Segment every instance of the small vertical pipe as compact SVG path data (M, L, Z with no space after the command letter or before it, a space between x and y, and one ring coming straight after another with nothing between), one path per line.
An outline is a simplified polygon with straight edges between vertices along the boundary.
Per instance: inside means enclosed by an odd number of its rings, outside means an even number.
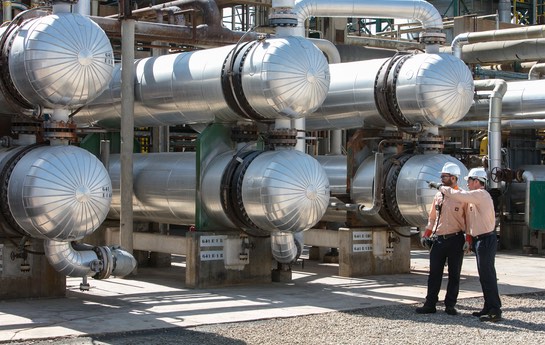
M3 22L8 22L12 20L12 4L11 0L4 0L3 3Z

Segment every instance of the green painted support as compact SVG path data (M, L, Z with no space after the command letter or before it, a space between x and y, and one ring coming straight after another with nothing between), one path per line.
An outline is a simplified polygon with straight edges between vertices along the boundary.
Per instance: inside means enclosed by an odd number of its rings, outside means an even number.
M234 149L235 145L231 139L231 129L221 124L213 124L208 126L205 130L201 132L197 139L196 150L196 174L197 178L196 195L195 226L198 231L214 230L218 229L217 224L214 224L208 217L202 205L201 190L201 183L203 170L213 158L222 153Z

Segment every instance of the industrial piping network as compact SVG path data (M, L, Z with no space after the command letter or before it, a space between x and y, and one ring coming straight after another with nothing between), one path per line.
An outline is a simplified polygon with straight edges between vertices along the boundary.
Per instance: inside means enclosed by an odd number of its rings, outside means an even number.
M437 51L442 39L442 21L436 10L424 1L394 1L378 5L370 1L341 1L333 7L329 1L310 0L293 3L282 1L273 3L275 10L271 20L281 26L294 20L299 24L310 15L336 16L381 15L403 16L421 21L425 30L426 53L347 64L328 65L320 51L304 39L301 24L294 30L288 25L277 28L277 38L262 37L254 41L210 50L156 57L136 61L135 126L146 126L224 122L269 122L281 119L307 118L307 128L340 128L396 126L402 128L448 126L460 120L470 108L473 95L473 81L468 70L458 58ZM54 121L68 120L66 109L85 107L72 117L80 125L91 123L107 127L119 127L120 76L119 66L113 67L111 47L104 49L107 38L90 20L77 14L58 13L13 24L4 29L2 37L2 56L5 60L0 111L6 115L36 113L35 104ZM308 229L324 216L329 197L328 174L310 156L291 150L259 152L248 150L241 160L245 170L236 174L228 169L240 151L225 151L205 167L206 190L204 194L209 213L227 227L240 227L254 234L296 233ZM94 215L85 212L84 223L91 224L78 234L67 232L55 225L51 236L47 228L36 227L29 210L21 206L23 195L13 171L38 166L42 159L37 153L45 155L68 151L66 165L78 166L87 152L71 146L55 146L50 148L9 148L2 152L2 177L8 187L1 194L7 201L3 214L15 231L7 229L12 234L45 239L48 259L60 272L81 276L94 275L103 278L121 268L126 275L133 269L134 258L120 249L91 248L70 244L96 229L104 219L107 210L114 219L118 211L116 177L120 175L113 158L109 173L113 180L114 201L110 208L109 179L100 162L87 158L104 177L99 196L101 211ZM422 197L419 192L427 188L424 181L437 172L449 156L408 156L403 167L393 173L393 191L404 191L398 201L399 223L419 226L426 215L425 206L432 197L429 192ZM157 195L148 195L150 188L136 181L135 188L135 216L172 224L192 224L193 213L184 211L195 204L193 198L176 193L180 186L162 185L163 195L173 192L178 198L163 200ZM43 55L38 56L37 51L52 47L44 36L56 37L65 25L76 25L91 28L91 37L97 40L75 54L50 50L51 62L64 61L66 65L41 65ZM135 156L135 176L149 172L151 166L165 165L166 169L188 169L178 174L187 181L195 181L195 158L190 154L173 155L151 154L146 157ZM297 164L280 169L290 183L299 183L298 179L311 174L313 179L296 190L304 202L298 202L292 218L274 210L280 205L285 185L276 186L273 179L262 179L285 161L293 159ZM373 181L368 171L369 161L361 166L351 192L358 203L369 204ZM73 205L91 203L95 185L74 186L75 200L62 216L68 219L82 216ZM222 193L220 181L225 178L241 183L242 188L226 198ZM243 208L227 214L224 207L231 200L242 200ZM70 84L82 70L95 72L84 75L79 89ZM59 78L42 70L62 72L75 65L74 73ZM264 190L272 197L266 202L258 197ZM370 74L346 74L347 69L365 71ZM382 224L387 220L382 216L368 222ZM402 182L417 177L418 183L407 185ZM194 186L188 182L185 189L193 194ZM73 176L76 181L81 171L77 169ZM308 168L303 176L297 169ZM24 180L40 180L40 175ZM22 28L30 34L21 35Z
M135 125L142 126L187 123L233 122L242 120L269 121L283 117L300 118L313 112L322 104L328 92L329 68L322 54L304 38L295 36L263 38L256 41L216 49L213 55L210 51L178 54L136 61L137 78L136 83ZM251 232L297 232L310 228L324 215L326 208L325 196L329 194L325 174L310 156L288 150L258 154L244 162L246 175L237 176L235 180L242 180L241 195L230 198L244 200L243 212L234 216L224 214L226 201L221 199L218 184L234 154L230 152L218 158L218 168L209 163L213 183L205 184L217 188L212 192L205 193L205 198L212 198L206 204L211 206L209 212L229 226L240 223ZM115 105L120 103L120 74L114 72L110 87L104 86L111 61L111 53L107 50L94 55L88 50L79 51L77 55L79 66L91 66L100 80L90 83L96 88L87 94L74 87L75 95L70 96L67 86L44 88L51 85L52 81L35 78L26 81L16 70L27 68L27 74L38 73L39 69L29 57L34 45L42 45L39 39L27 41L20 37L17 30L7 31L5 35L14 35L13 42L21 42L21 49L10 52L9 61L11 74L7 74L16 86L8 90L13 93L1 99L11 112L23 108L32 109L30 105L36 103L52 110L53 120L64 119L66 112L56 110L91 104L73 118L79 122L95 122L107 127L118 125L119 112ZM294 155L302 156L297 161L314 168L309 170L314 179L298 190L310 206L302 207L306 203L297 203L296 218L273 212L274 207L267 209L269 203L258 198L262 190L283 190L265 179L259 187L245 182L248 175L252 180L272 169L263 157L272 156L271 162L278 165L281 160ZM446 54L409 55L371 63L382 77L379 87L390 88L390 96L396 94L396 88L411 89L418 84L419 65L424 62L431 70L458 63ZM430 100L415 104L402 98L393 104L384 96L380 125L405 123L412 125L407 118L418 121L426 118L426 124L441 124L442 109L431 115L421 108L437 108ZM441 21L428 13L434 8L423 1L403 3L403 14L424 21L425 27L432 27L430 47L436 45ZM38 39L41 26L57 30L56 26L72 22L81 22L93 28L83 16L61 13L28 21L40 30L35 30ZM464 102L451 116L461 117L469 103L472 87L468 72L461 69L460 80L445 87L453 87ZM63 254L71 247L45 244L49 260L63 273L80 274L79 263L85 255L80 255L71 268L60 268ZM371 3L363 2L364 6L355 11L351 2L342 2L338 16L349 16L377 9ZM330 4L314 1L304 15L318 14ZM397 74L403 66L415 69L415 78L400 79ZM368 99L379 93L372 86L361 98ZM398 15L400 3L396 2L386 7ZM180 223L175 219L158 217L154 219L170 223ZM283 202L278 200L280 193L272 193L272 205ZM144 203L141 208L143 216L151 216L145 210L151 208ZM283 18L276 13L273 20L279 23L291 17ZM297 63L286 63L293 56L298 56ZM138 201L157 201L152 198L141 197ZM411 5L416 6L419 11L408 10ZM165 102L165 96L171 97L171 102ZM186 215L184 221L189 221L192 215ZM298 175L285 173L288 178ZM403 97L411 98L413 91ZM369 68L363 62L361 69ZM424 89L434 87L425 84ZM81 94L89 98L81 100ZM109 113L103 105L108 104Z

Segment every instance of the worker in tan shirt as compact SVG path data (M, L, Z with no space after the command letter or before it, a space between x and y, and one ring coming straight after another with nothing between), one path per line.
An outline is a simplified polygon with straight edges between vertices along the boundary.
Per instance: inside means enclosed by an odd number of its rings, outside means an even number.
M486 171L482 168L475 168L470 170L467 177L469 191L456 190L446 186L439 187L440 192L444 194L447 200L452 199L458 201L467 203L467 224L469 233L472 235L473 243L473 249L476 255L477 266L484 299L484 306L481 311L472 313L475 316L479 316L481 321L487 321L496 322L501 320L501 302L498 290L496 270L495 269L495 257L497 249L497 238L495 230L495 213L492 198L485 188L487 177Z
M445 312L450 315L457 315L455 307L459 291L460 275L464 255L465 231L465 203L457 200L445 198L441 192L437 192L434 198L429 215L428 222L424 236L424 240L430 236L433 240L430 250L430 269L428 277L428 285L426 299L423 306L416 309L416 313L422 314L435 313L442 282L445 263L448 263L448 283L444 302L445 306ZM460 175L460 169L458 165L449 162L444 165L440 173L442 185L448 186L453 189L458 189L458 179Z

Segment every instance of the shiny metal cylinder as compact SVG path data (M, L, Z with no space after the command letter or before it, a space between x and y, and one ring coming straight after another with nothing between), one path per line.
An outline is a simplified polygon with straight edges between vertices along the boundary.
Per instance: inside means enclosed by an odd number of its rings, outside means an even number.
M310 156L295 150L284 150L280 151L247 151L252 154L248 160L240 159L242 163L239 168L229 171L230 165L237 156L238 152L228 151L215 157L203 169L200 196L205 213L211 223L224 228L237 228L242 222L245 230L253 235L269 235L273 231L294 232L305 230L317 223L325 212L329 198L329 184L324 171L316 160ZM144 221L152 221L170 224L195 224L196 204L196 153L157 153L155 154L135 154L134 159L134 219ZM119 199L119 155L111 155L110 171L113 187L113 200L109 218L119 219L120 204ZM231 191L233 199L224 197L227 190ZM225 214L230 211L236 214Z
M326 174L329 181L330 191L332 196L337 195L343 195L347 194L347 157L343 155L322 155L313 157L320 163Z
M133 154L133 215L135 220L149 222L151 221L170 224L194 224L195 220L196 176L196 155L195 152L175 153ZM113 196L108 218L119 219L121 208L120 179L120 155L116 154L110 156L109 172L112 183Z
M201 195L202 205L207 215L218 223L223 225L228 228L234 229L236 226L231 219L226 213L222 199L222 182L227 166L228 166L236 153L232 151L228 151L213 158L211 162L207 164L203 172L202 177L201 189L202 191Z
M208 123L214 121L233 122L250 118L261 121L269 121L278 118L297 118L313 113L325 98L329 85L329 67L323 54L309 41L301 37L284 37L267 39L212 49L167 55L139 60L136 63L135 101L134 120L136 126L149 126ZM121 114L119 106L121 94L121 76L117 65L110 87L96 100L73 117L77 123L97 123L102 127L119 128Z
M6 57L9 68L1 73L10 73L4 79L9 79L15 88L11 93L23 107L32 109L37 105L48 108L70 107L75 109L88 103L102 93L110 82L114 63L113 52L109 39L101 28L88 18L81 15L69 13L61 13L26 20L15 29L6 34L10 35L5 44L2 48L2 52ZM0 112L11 113L14 100L7 100L0 96Z
M11 160L8 166L2 166L3 174L2 178L7 179L7 206L12 219L20 228L33 237L61 241L72 241L81 239L95 231L105 219L110 206L111 198L111 182L106 170L100 161L87 151L73 146L41 146L23 152L24 148L18 153L17 160Z
M291 150L265 152L255 158L245 173L241 188L242 198L246 212L251 221L262 229L272 231L290 232L292 233L308 229L317 223L325 213L329 200L329 182L324 170L314 158L299 151Z
M502 120L529 119L545 119L545 108L543 104L545 97L542 91L545 89L545 80L513 81L507 82L507 90L502 100ZM463 120L488 120L489 116L490 99L480 99L474 103Z
M412 226L426 226L431 204L434 196L438 190L428 188L428 181L440 182L441 171L445 163L451 162L457 165L460 169L461 174L457 181L460 188L467 190L467 182L462 178L468 174L467 168L458 160L448 155L416 155L409 159L403 166L397 179L396 189L397 201L400 211L404 219Z
M418 54L403 57L362 61L330 65L331 82L328 94L322 106L306 120L307 130L357 128L362 126L382 128L386 126L398 125L407 126L418 124L429 126L444 126L460 120L467 112L473 101L474 86L471 72L462 61L448 54ZM377 95L381 95L388 90L385 97L388 110L377 102Z
M382 208L378 215L366 216L362 219L368 226L385 225L392 225L394 221L397 225L426 226L430 206L437 191L428 187L427 181L439 181L440 171L445 163L450 162L457 164L461 170L462 174L458 181L460 188L467 189L467 183L461 177L467 175L467 169L461 162L450 156L441 154L435 155L406 155L398 157L389 157L385 159L383 202ZM353 179L351 194L353 202L368 205L372 205L374 176L374 157L369 157L359 167ZM396 159L397 164L388 164L388 160Z

